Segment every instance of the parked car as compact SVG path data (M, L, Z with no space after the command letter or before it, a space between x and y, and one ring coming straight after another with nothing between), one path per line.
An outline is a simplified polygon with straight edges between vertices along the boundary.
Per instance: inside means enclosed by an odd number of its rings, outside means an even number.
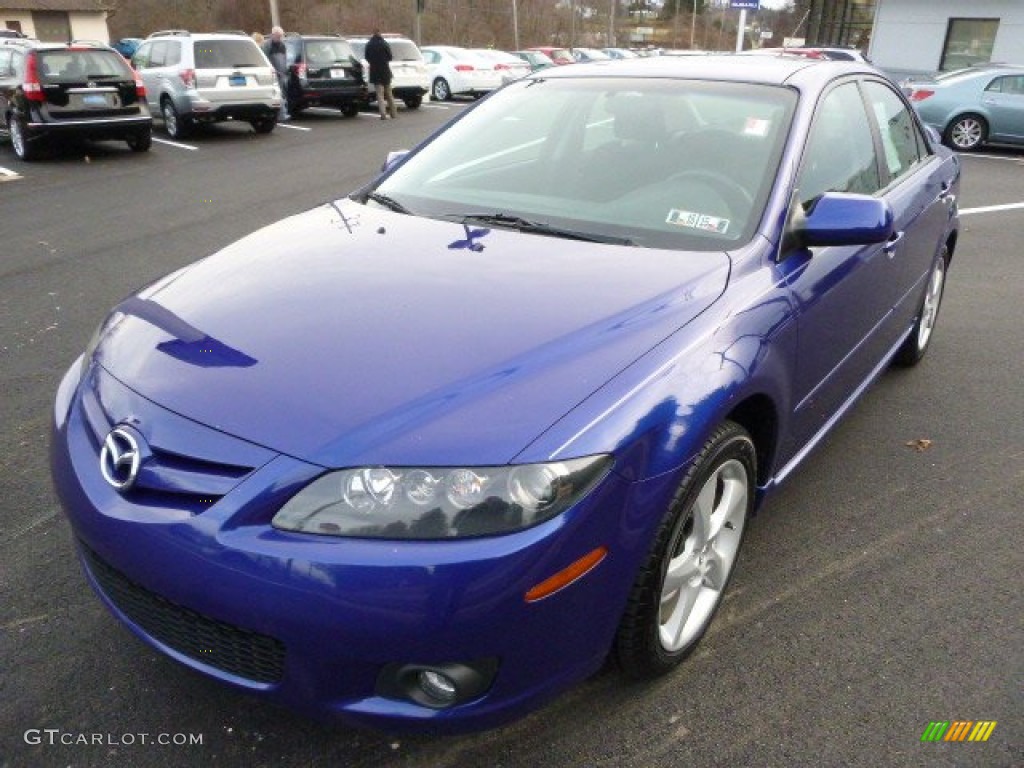
M499 73L503 83L510 82L532 73L531 65L521 58L510 53L492 49L469 49L474 53L492 62L495 68Z
M421 50L431 76L431 98L439 102L448 100L454 96L461 95L480 97L498 88L503 84L501 73L495 68L493 63L463 48L451 46L426 46Z
M408 109L416 109L420 107L424 96L430 91L431 83L430 73L421 51L415 42L400 35L384 34L391 48L393 58L390 66L392 74L392 92L395 98L402 101ZM364 72L368 73L369 68L365 58L365 47L369 37L349 37L349 42L352 46L356 56L361 60ZM369 95L371 102L376 100L376 93L371 89Z
M623 48L611 47L601 49L601 51L611 58L616 59L637 58L638 54L631 50Z
M77 139L125 141L134 152L147 151L151 146L152 118L146 103L143 83L119 54L104 45L43 43L23 38L2 38L0 42L0 136L9 140L16 155L23 161L34 160L45 143Z
M571 53L576 62L582 62L584 63L598 61L607 61L611 59L611 56L598 49L597 48L575 48L571 49Z
M143 38L128 37L126 38L121 38L110 45L125 58L130 60L140 45L144 42Z
M275 72L260 47L248 35L229 33L192 33L186 30L170 30L153 33L140 45L131 61L146 85L146 96L150 108L162 116L166 131L171 138L185 138L199 125L230 120L247 120L257 133L270 133L276 125L282 97Z
M555 65L554 61L544 53L539 51L525 50L511 52L516 56L528 63L533 72Z
M570 50L566 48L541 46L528 48L529 51L538 51L542 53L552 60L557 65L563 65L572 64L576 62Z
M487 727L521 715L614 660L631 677L667 674L697 647L721 605L750 518L892 362L913 366L930 348L958 229L959 159L931 138L898 88L860 63L709 56L646 59L550 69L512 83L467 110L355 193L272 225L158 281L115 307L58 386L51 443L53 478L89 582L116 617L153 648L236 689L301 710L377 727L438 730ZM749 646L735 662L746 664L766 650Z
M930 81L916 81L905 84L910 99L921 118L939 132L948 146L961 151L973 150L988 142L1024 144L1024 66L998 65L983 65L943 74Z
M338 108L345 116L354 117L369 101L363 67L353 47L348 40L336 35L306 35L291 33L284 37L289 75L286 95L289 113L294 116L313 105ZM269 53L269 34L264 44L264 54Z

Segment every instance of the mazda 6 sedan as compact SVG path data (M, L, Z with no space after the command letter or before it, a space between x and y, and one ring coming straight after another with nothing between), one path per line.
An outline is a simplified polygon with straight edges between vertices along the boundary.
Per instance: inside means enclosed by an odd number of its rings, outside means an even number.
M552 68L510 84L474 105L413 151L394 155L374 182L350 195L279 222L156 282L114 308L58 387L54 416L52 470L86 576L112 614L151 647L233 687L307 713L380 728L446 730L490 727L522 715L615 659L627 678L667 674L696 648L722 602L751 515L890 363L917 364L930 345L958 232L959 161L919 121L901 93L871 66L844 62L711 56L630 60Z

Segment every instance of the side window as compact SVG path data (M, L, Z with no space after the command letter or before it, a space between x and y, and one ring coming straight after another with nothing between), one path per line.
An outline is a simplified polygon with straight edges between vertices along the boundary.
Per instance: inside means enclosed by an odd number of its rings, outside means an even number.
M12 52L9 48L8 50L0 49L0 78L8 78L13 74L12 63Z
M167 63L167 53L168 45L166 41L158 41L152 45L149 60L149 67L164 67Z
M176 66L181 62L182 56L182 44L178 41L166 41L165 44L167 46L164 66Z
M986 89L986 91L1017 95L1024 95L1024 76L1003 76L993 80Z
M151 56L153 45L152 43L143 43L136 51L132 58L132 63L135 68L140 70L148 68L151 64Z
M25 62L25 53L18 51L12 52L12 70L15 77L20 79L24 76Z
M892 179L896 179L905 174L928 154L922 148L927 146L923 138L919 136L917 127L909 110L895 93L885 85L877 82L866 82L865 91L870 107L870 112L878 127L883 147L885 163Z
M831 191L865 194L875 194L881 186L873 138L859 91L855 82L839 86L828 93L819 105L810 133L798 184L800 201L806 209L821 194Z
M435 64L439 62L439 57L437 53L433 51L426 51L423 53L425 62L429 64Z

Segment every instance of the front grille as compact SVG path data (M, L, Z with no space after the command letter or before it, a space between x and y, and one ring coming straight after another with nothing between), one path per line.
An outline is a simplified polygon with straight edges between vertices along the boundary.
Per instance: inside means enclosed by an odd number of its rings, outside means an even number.
M259 683L274 683L282 678L285 652L284 645L280 640L216 620L174 603L136 584L104 561L83 543L81 547L88 568L106 596L133 622L158 641L199 662L231 674Z

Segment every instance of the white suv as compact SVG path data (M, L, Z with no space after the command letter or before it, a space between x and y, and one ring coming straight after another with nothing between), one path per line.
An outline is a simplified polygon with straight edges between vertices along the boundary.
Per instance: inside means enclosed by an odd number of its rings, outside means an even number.
M392 91L396 99L402 100L408 109L417 109L421 104L424 96L430 89L430 75L422 54L415 42L399 35L386 34L382 35L390 45L393 57L391 62L392 82ZM347 37L348 42L352 47L356 55L361 61L368 78L368 65L365 59L365 48L369 38L365 37ZM371 86L369 94L371 100L375 99L375 93Z
M250 122L257 133L269 133L274 129L281 104L281 95L277 75L260 47L248 35L223 33L193 34L183 29L152 33L140 46L132 57L133 65L145 84L147 100L152 112L162 115L167 133L173 138L186 137L197 124L236 119Z

